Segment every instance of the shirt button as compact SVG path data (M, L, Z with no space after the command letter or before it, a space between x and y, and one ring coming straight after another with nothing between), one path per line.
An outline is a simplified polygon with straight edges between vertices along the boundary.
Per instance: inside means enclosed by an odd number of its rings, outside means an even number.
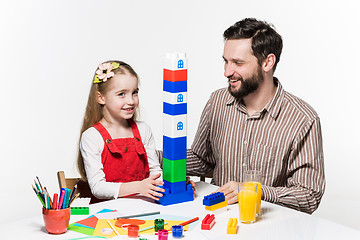
M244 144L247 144L247 141L245 139Z
M125 146L125 152L129 151L128 150L127 146L126 148Z
M112 140L108 139L107 138L106 143L110 144L108 143L111 143L111 141Z

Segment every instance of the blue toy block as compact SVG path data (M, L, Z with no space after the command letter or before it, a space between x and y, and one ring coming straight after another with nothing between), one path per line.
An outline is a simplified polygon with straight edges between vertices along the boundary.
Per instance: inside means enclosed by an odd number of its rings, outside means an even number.
M187 114L187 103L179 104L171 104L164 102L163 103L163 113L171 115L178 115Z
M174 82L163 80L163 91L174 93L181 92L187 92L187 81L182 81Z
M174 204L191 201L195 200L194 199L194 195L191 183L186 186L186 191L177 193L170 193L168 188L165 188L165 192L164 192L162 197L157 201L155 202L159 203L164 206Z
M225 201L225 198L224 193L220 192L217 192L210 194L204 197L203 201L203 205L207 206L211 206L219 203Z
M165 136L163 136L163 157L169 159L169 160L173 160L186 159L186 145L187 141L186 137L172 138Z
M163 187L169 189L169 193L171 194L173 193L177 193L186 191L186 185L187 187L186 181L176 182L171 182L164 180L163 179L164 184Z
M163 180L173 183L179 182L186 181L186 159L172 160L168 160L170 159L163 158ZM182 188L185 189L185 188L186 187Z

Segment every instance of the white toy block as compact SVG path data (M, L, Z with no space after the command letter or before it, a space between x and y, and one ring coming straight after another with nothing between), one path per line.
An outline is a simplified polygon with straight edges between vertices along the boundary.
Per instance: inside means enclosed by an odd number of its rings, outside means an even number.
M165 102L171 104L178 104L187 103L187 92L170 93L170 92L163 91L163 102Z
M174 52L172 53L166 53L164 65L164 68L170 70L182 70L187 69L188 65L187 62L187 58L185 53Z
M171 138L175 138L187 136L187 114L179 115L173 115L163 114L163 135L164 135Z

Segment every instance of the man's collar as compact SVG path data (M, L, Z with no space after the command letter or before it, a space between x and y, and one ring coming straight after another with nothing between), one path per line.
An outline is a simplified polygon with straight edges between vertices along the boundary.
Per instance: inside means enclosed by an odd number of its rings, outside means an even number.
M271 101L266 105L264 109L268 112L273 119L276 119L280 111L284 96L284 91L282 86L278 79L275 76L273 79L274 83L277 87L276 93L275 94Z

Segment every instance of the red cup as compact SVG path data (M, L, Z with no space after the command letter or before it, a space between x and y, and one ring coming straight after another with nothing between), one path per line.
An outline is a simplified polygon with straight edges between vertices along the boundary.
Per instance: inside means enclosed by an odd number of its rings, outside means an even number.
M69 224L70 216L71 213L70 208L62 209L47 209L43 208L42 213L43 213L43 217L46 230L51 234L61 234L66 232L68 228Z

